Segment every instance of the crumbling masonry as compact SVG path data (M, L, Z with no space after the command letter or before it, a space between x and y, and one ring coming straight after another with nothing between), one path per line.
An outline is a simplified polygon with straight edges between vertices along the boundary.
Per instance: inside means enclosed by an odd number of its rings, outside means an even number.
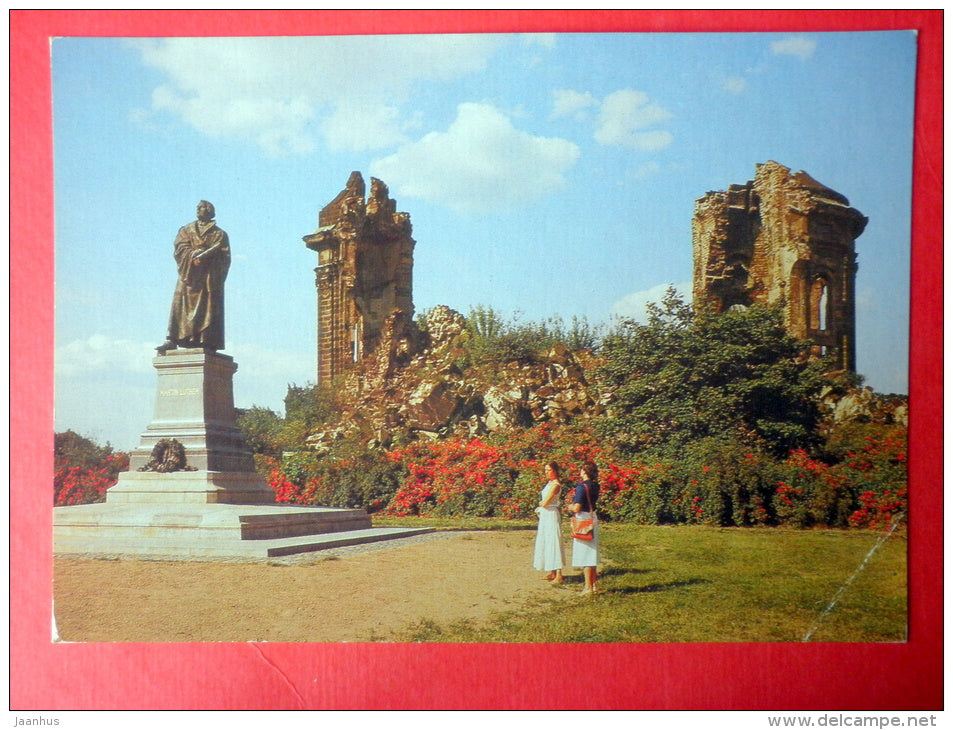
M849 205L848 199L808 176L771 161L757 165L754 180L703 196L696 202L693 224L693 299L717 312L758 303L784 302L786 328L792 335L814 342L814 354L831 356L839 369L855 370L855 242L866 226L867 218ZM317 255L318 383L329 384L372 353L396 322L411 323L414 312L412 285L414 244L409 214L398 212L385 184L372 177L370 194L365 200L365 184L360 172L353 172L341 193L320 211L318 229L302 239Z
M409 214L396 212L396 203L389 198L387 185L372 177L370 194L365 201L365 184L360 172L351 173L345 189L320 212L317 232L304 237L307 247L318 253L318 265L316 271L318 335L318 383L327 385L376 349L388 317L397 309L407 318L413 318L412 279L414 241Z
M757 165L755 179L744 185L731 185L727 191L710 192L696 202L693 224L693 298L696 305L706 304L718 312L737 306L785 301L785 327L793 335L814 342L814 355L831 355L840 369L855 370L855 282L856 266L855 242L866 226L867 218L850 206L847 198L821 184L802 171L795 172L773 161Z

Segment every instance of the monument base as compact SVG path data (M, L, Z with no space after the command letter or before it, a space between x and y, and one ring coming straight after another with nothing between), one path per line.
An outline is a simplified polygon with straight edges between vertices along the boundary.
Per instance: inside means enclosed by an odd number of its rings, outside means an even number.
M107 491L107 504L132 504L155 503L174 504L195 503L248 504L272 504L275 500L274 492L256 472L220 472L204 470L158 473L152 472L124 472L119 475L118 482Z
M153 449L161 442L177 441L183 447L186 466L217 472L253 472L255 468L253 456L237 426L233 395L233 377L239 366L225 353L205 351L201 349L182 349L169 352L152 359L158 376L153 419L141 435L139 447L130 452L130 472L146 468L153 456Z
M238 367L228 355L190 349L172 351L154 358L158 381L154 417L130 458L130 471L121 473L117 483L107 491L105 503L53 508L54 553L58 556L101 556L176 559L259 559L410 536L433 529L373 528L366 510L276 505L274 493L254 468L254 460L236 424L232 393L232 376Z
M183 559L263 559L406 537L433 531L433 528L373 528L365 510L301 506L267 505L256 506L213 503L152 504L107 502L54 508L54 556L59 557L81 556L97 557Z

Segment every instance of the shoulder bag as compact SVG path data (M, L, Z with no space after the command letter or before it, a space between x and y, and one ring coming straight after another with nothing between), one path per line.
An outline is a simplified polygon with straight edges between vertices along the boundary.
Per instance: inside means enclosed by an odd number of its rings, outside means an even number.
M571 537L575 539L584 540L593 540L594 520L590 511L590 517L585 519L579 518L576 514L572 515L570 522L571 532ZM588 483L583 482L586 489L588 506L592 508L591 498Z

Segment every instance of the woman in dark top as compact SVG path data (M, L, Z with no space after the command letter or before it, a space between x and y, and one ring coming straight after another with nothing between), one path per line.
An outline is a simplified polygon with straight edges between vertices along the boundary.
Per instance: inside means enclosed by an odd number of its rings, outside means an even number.
M598 470L594 462L586 461L580 471L581 482L576 486L570 510L580 519L593 518L592 540L573 539L572 560L573 567L583 568L585 586L581 595L588 596L596 593L599 531L596 516L596 507L599 495Z

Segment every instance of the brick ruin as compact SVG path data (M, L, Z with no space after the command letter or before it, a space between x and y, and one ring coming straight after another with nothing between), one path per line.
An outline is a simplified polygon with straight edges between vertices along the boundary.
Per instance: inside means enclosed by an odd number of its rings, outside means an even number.
M376 349L388 318L398 309L408 319L413 318L412 279L414 241L409 214L396 212L396 203L389 197L387 185L372 177L370 194L365 200L365 181L357 170L350 175L346 187L319 213L318 230L303 238L307 247L318 254L316 273L318 336L318 383L328 384Z
M850 205L847 198L821 184L802 171L795 172L771 160L756 166L755 178L744 185L731 185L727 191L710 192L696 201L693 223L693 301L721 312L733 307L784 301L786 328L792 335L814 342L814 355L832 355L839 369L855 370L855 240L864 230L868 219Z
M738 306L784 301L786 329L793 335L814 342L814 354L832 356L838 368L855 371L855 241L863 232L868 219L850 205L848 199L805 174L771 161L757 165L754 179L743 185L732 185L725 191L710 192L696 201L693 223L693 301L719 312ZM316 273L318 336L318 383L328 384L374 352L384 339L401 340L394 328L408 330L414 314L412 287L414 241L409 214L398 212L385 184L373 177L367 197L363 176L355 170L342 191L319 213L318 230L302 238L308 248L318 253ZM392 351L395 343L384 343Z

